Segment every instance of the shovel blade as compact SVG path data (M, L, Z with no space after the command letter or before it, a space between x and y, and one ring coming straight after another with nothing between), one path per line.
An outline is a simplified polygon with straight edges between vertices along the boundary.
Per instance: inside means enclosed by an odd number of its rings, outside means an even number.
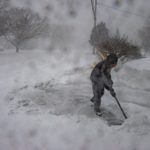
M123 120L113 119L109 119L111 120L107 120L108 125L111 126L122 125L124 121Z

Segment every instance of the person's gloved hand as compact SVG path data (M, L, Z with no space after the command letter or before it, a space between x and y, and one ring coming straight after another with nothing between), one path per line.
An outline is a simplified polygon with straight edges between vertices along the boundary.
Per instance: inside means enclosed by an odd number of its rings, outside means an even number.
M113 97L116 97L116 94L114 90L112 89L110 92Z

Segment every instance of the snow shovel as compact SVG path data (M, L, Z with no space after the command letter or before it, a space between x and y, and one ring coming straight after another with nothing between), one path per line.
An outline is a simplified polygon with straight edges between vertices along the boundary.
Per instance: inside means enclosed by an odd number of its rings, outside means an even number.
M115 118L117 117L112 117L111 111L109 115L109 113L105 115L103 115L103 118L108 122L106 123L110 126L118 125L122 125L124 121L125 120L119 119ZM119 101L116 96L113 96L117 102L118 105L125 119L127 119L127 116L124 111L119 102ZM111 118L110 116L111 114Z
M126 120L127 118L127 116L124 111L123 108L122 108L120 103L119 102L119 101L115 95L114 97L123 115Z
M114 118L108 118L110 117L104 119L108 121L107 122L109 126L116 125L123 125L121 124L125 121L120 119ZM127 119L127 116L124 111L119 102L119 101L116 96L113 96L117 102L118 105L125 119Z
M111 112L107 112L109 113L105 113L101 116L105 119L103 120L106 120L108 125L111 126L113 126L116 125L114 126L118 125L122 125L124 121L125 120L119 119L114 116L113 115ZM118 105L125 119L127 119L127 116L124 111L119 102L119 101L116 96L113 96L117 102Z

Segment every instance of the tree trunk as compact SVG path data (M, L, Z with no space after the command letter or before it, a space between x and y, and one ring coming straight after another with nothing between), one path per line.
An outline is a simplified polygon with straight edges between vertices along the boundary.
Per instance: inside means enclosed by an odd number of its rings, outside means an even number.
M16 46L16 53L19 53L19 48L20 47Z

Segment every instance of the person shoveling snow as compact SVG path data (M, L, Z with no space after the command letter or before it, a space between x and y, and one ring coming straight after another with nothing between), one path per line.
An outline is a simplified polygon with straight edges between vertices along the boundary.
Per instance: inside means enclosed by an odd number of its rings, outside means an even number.
M111 69L115 67L116 66L118 61L118 57L114 54L113 53L108 56L107 57L104 61L98 63L93 70L91 74L90 78L92 82L93 93L94 95L92 99L91 100L94 104L94 110L96 114L97 115L101 116L102 114L101 110L100 109L101 103L101 99L104 94L104 89L106 89L110 91L110 93L116 100L126 120L127 117L122 108L116 96L116 94L113 88L113 82L111 78Z

